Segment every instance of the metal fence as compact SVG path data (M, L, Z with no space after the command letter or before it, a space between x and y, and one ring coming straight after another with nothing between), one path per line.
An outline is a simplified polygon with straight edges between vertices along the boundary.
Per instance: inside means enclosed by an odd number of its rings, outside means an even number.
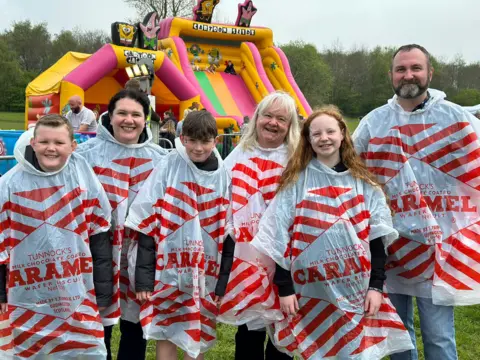
M221 134L218 136L219 140L217 147L222 156L222 158L226 158L240 140L242 133L228 133L226 134ZM5 156L0 156L0 164L6 161L15 161L15 157L12 155L7 155ZM162 141L166 142L171 148L165 150L169 151L173 150L173 145L171 141L167 139L163 138L159 138L157 141L158 144Z

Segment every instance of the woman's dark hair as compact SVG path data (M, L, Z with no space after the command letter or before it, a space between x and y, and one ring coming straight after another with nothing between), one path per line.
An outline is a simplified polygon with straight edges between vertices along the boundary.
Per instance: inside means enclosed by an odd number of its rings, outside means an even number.
M111 117L118 101L122 99L127 98L131 99L137 102L142 106L144 113L146 119L149 114L150 106L150 102L146 94L139 91L128 89L124 89L115 94L110 100L108 107L108 112Z
M216 121L212 114L207 111L193 111L188 114L183 121L182 134L196 140L207 141L217 137L218 133Z

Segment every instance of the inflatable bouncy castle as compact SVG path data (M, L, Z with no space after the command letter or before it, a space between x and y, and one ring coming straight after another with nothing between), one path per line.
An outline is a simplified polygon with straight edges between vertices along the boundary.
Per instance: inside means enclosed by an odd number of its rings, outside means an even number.
M196 102L216 116L219 131L228 128L238 131L244 116L252 116L256 104L271 91L284 90L295 98L300 115L306 116L312 111L292 76L287 58L281 50L274 46L272 29L251 26L252 17L258 11L251 0L238 5L238 15L235 25L211 23L215 6L220 0L198 0L193 12L193 19L169 18L158 21L156 12L149 13L142 23L136 25L120 22L112 24L112 44L107 44L92 55L70 52L30 83L26 90L25 127L37 120L37 116L55 112L65 114L68 110L68 99L75 94L81 96L85 106L100 113L106 110L109 99L122 88L131 76L128 68L135 64L149 63L152 79L150 92L154 100L154 109L160 114L170 109L182 120L184 110Z

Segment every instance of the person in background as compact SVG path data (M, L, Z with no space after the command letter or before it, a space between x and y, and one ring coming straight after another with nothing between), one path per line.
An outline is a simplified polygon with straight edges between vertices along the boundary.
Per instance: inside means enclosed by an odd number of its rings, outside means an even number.
M175 148L175 139L176 135L175 124L173 120L169 120L160 128L159 137L159 145L164 148L167 149ZM169 141L171 142L169 143L166 141L164 141L161 139L165 139Z
M242 135L245 133L248 127L248 125L250 121L249 115L248 117L247 115L243 117L243 123L240 128L240 131Z
M234 63L233 65L232 61L228 60L227 65L224 71L226 73L234 75L238 75L237 74L234 68Z
M129 79L125 84L124 88L128 90L132 90L137 91L144 93L144 91L142 90L140 81L137 79ZM150 107L149 112L146 116L147 127L148 126L150 125L150 121L153 121L157 123L161 123L161 118L156 112L154 108L150 103Z
M184 120L188 114L193 111L198 111L200 107L199 103L195 102L193 102L191 106L184 110L183 117Z
M178 121L174 114L172 110L168 110L164 112L164 117L163 121L161 125L163 126L166 122L170 120L174 122L175 128L176 130L178 123Z
M68 101L70 109L67 113L66 117L72 126L73 130L76 132L96 132L97 128L97 123L95 115L93 111L83 106L81 97L77 95L73 95Z

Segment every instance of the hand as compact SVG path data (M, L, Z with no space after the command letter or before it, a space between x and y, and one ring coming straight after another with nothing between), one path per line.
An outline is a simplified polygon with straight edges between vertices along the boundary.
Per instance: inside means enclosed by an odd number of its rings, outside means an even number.
M3 314L7 312L7 303L1 303L0 306L0 314Z
M294 315L298 312L299 308L299 307L296 295L292 295L283 297L280 297L280 307L282 311L288 315Z
M381 305L383 297L383 294L377 291L373 290L369 290L367 293L365 300L365 304L364 309L365 313L365 317L369 317L377 315Z
M151 297L152 292L148 291L141 291L136 293L136 299L142 302L149 301Z
M221 303L223 299L223 296L220 296L216 295L214 299L215 304L216 302L217 308L220 308Z

